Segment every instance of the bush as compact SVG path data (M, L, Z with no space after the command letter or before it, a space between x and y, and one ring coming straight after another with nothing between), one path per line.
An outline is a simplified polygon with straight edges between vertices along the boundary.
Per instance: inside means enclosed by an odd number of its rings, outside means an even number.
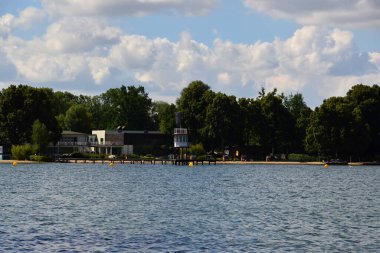
M311 162L319 160L317 158L317 157L312 156L305 154L290 154L288 155L288 159L289 161L300 162Z
M31 161L46 162L51 162L54 160L49 157L45 156L34 155L30 155L29 158Z
M190 153L197 156L205 155L206 153L204 148L202 144L200 142L199 144L191 145L190 149Z
M26 144L24 145L12 145L11 150L12 155L12 159L19 160L24 160L29 159L30 155L31 155L35 152L30 144Z
M89 157L88 154L76 152L72 153L69 155L69 157L74 158L87 158Z
M151 160L156 158L152 155L150 154L149 154L146 155L141 157L142 159Z
M199 160L207 160L208 159L207 155L200 155L199 157L198 155L196 159Z
M131 155L127 155L128 159L135 160L140 159L140 156L136 154L129 154Z
M104 154L87 154L87 157L91 159L105 159L106 157L106 155Z

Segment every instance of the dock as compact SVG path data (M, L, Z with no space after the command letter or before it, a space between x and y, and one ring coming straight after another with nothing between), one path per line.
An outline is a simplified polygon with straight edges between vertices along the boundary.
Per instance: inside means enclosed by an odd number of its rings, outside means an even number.
M205 160L185 159L111 159L89 158L56 158L54 162L61 163L100 163L105 164L103 163L135 164L168 165L188 165L191 163L194 165L216 165L216 160L212 159Z

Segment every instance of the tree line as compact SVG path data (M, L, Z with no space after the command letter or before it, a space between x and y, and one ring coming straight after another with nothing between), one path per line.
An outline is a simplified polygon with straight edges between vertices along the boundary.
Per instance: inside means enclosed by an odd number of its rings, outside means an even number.
M286 154L295 153L357 159L379 159L380 149L380 89L378 85L368 86L360 84L352 87L344 97L332 97L324 100L322 104L313 110L307 106L302 95L298 93L286 96L275 89L268 92L263 88L256 98L238 98L219 92L212 91L209 86L201 81L192 81L181 93L175 104L159 101L153 101L143 87L125 86L110 89L97 96L74 95L68 92L54 91L49 88L37 88L25 85L11 85L0 92L0 145L19 145L27 143L35 143L41 151L47 147L41 143L56 142L60 139L62 129L90 133L92 129L102 129L113 130L120 128L131 130L159 130L164 133L171 134L175 125L174 112L181 112L183 126L189 128L190 140L193 144L200 144L208 151L222 150L227 146L236 146L249 156L262 160L268 154Z

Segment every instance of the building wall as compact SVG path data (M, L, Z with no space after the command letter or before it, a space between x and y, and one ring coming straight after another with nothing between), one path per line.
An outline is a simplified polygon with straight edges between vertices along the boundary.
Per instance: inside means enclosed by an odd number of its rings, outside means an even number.
M94 130L93 129L92 134L97 136L97 140L99 144L120 145L120 146L124 144L124 137L123 133L115 131L103 130Z
M106 132L105 136L105 140L108 142L109 142L114 145L123 145L124 143L124 135L122 133L114 132Z
M94 130L93 129L92 134L97 136L98 143L101 144L105 143L106 140L104 139L106 139L105 134L106 136L106 131L104 130Z
M127 145L149 145L153 144L166 145L172 145L173 139L172 135L168 134L164 134L157 132L138 132L130 133L126 132L125 134L124 132L124 144Z

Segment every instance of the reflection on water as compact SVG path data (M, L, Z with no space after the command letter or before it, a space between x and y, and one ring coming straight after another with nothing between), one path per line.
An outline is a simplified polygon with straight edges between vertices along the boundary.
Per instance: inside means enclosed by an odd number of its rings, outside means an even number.
M378 251L380 243L380 167L331 167L327 170L320 166L292 166L238 165L180 167L155 165L119 165L111 166L98 164L45 164L41 165L0 165L0 252L33 251L37 252L62 251L120 252L207 251L217 252L224 251L261 252L280 251L373 252Z

